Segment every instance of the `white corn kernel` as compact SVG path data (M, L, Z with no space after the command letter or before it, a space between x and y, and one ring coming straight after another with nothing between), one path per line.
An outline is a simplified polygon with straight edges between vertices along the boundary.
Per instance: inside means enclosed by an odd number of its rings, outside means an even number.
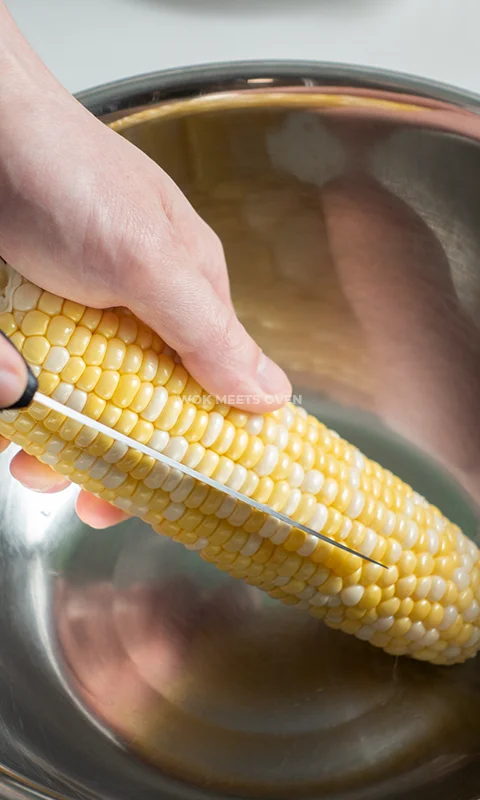
M245 426L245 430L252 435L258 435L262 430L264 424L264 420L263 416L259 415L252 415L248 420Z
M280 452L284 450L288 443L289 437L287 428L283 425L279 424L277 426L275 444Z
M357 605L363 597L364 591L364 587L360 585L350 586L342 590L341 595L342 602L348 607L352 607Z
M319 533L323 530L328 518L328 510L326 506L320 503L317 503L313 514L309 522L309 527L316 532Z
M185 500L193 490L195 488L196 482L191 476L185 475L180 483L174 491L170 494L170 498L173 502L178 503L183 503Z
M147 488L152 489L157 489L161 487L164 481L170 472L170 468L166 465L158 461L153 467L149 474L144 478L143 482Z
M109 449L103 456L104 461L110 464L114 464L121 460L126 454L129 448L125 444L115 441L114 442Z
M387 510L386 520L382 529L381 533L386 537L391 535L395 529L396 523L396 517L395 513L391 510Z
M165 450L170 438L168 432L160 430L155 430L148 444L149 447L161 453Z
M157 420L168 399L168 393L164 386L157 386L155 389L151 399L146 408L140 414L141 418L147 421L154 422Z
M54 400L62 404L67 404L68 399L72 394L75 388L73 384L68 383L64 382L60 382L60 383L51 395Z
M263 542L263 538L255 534L250 534L249 538L244 546L240 551L242 555L250 557L256 553L260 548Z
M311 535L307 535L305 540L303 544L297 551L298 554L304 557L308 557L314 552L317 547L318 543L318 539Z
M428 597L429 601L438 602L444 597L447 588L446 580L441 577L437 576L432 576L432 586Z
M456 568L453 574L453 580L456 584L459 590L462 591L466 589L469 585L470 581L470 576L466 569L462 568Z
M112 466L107 473L103 478L103 484L106 489L113 490L118 488L126 481L127 475L116 468Z
M75 389L70 396L68 400L68 407L72 408L80 413L83 411L85 406L87 402L88 396L86 392L81 390Z
M300 464L293 462L291 466L290 472L287 480L292 489L300 487L302 485L305 475L304 471Z
M469 623L473 623L478 621L480 617L480 608L479 603L474 599L471 603L463 613L463 617L465 621Z
M163 454L175 461L182 462L183 459L188 449L189 445L185 437L181 436L171 436L163 451Z
M179 485L183 479L184 474L175 468L171 468L168 473L163 482L161 487L164 492L170 493L174 491Z
M226 482L226 486L236 491L240 491L246 480L247 476L247 472L246 468L241 465L235 465L233 470L229 478Z
M290 517L296 510L301 500L302 496L300 489L293 489L290 494L284 507L282 513L286 516Z
M454 605L450 605L445 608L443 618L440 624L437 626L439 631L444 631L451 627L455 622L458 617L458 612Z
M209 416L207 428L201 440L201 444L205 447L208 448L212 446L218 438L222 430L224 423L224 418L219 412L211 412Z
M353 493L353 496L349 507L347 511L347 516L352 519L356 519L361 513L365 505L365 495L359 489Z
M276 530L274 534L269 537L272 543L278 545L282 544L288 537L292 529L291 526L285 523L276 521Z
M307 472L301 485L302 491L310 494L317 495L323 485L324 481L324 476L319 470L313 469Z
M229 497L225 497L225 498L216 513L216 516L221 519L226 519L232 514L235 509L238 502L235 498Z
M315 595L309 601L311 606L318 607L326 606L328 602L329 598L317 591Z
M252 514L252 509L248 505L241 503L237 503L236 507L232 514L228 517L228 521L232 526L237 527L242 527L251 516ZM260 534L251 534L256 536ZM262 538L262 542L264 537L259 537Z
M279 458L279 452L277 446L269 444L265 448L262 457L256 466L255 471L259 477L265 477L270 475L277 465Z
M69 361L70 357L69 351L64 346L52 346L50 349L43 366L44 369L50 372L57 374L61 372Z
M439 549L440 545L440 541L439 536L436 530L428 529L426 533L427 539L427 544L428 550L432 555L436 555Z
M378 542L378 538L373 529L367 528L365 534L364 540L357 548L357 552L367 557L370 557Z
M186 511L186 507L181 503L170 502L168 506L164 509L162 513L165 519L171 521L175 521L179 519Z

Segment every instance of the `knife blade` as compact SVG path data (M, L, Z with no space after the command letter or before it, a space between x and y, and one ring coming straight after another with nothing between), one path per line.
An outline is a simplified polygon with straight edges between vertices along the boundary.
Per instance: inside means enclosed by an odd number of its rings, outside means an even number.
M260 503L221 483L151 448L144 444L138 442L124 434L101 423L76 410L53 399L37 391L32 400L32 404L37 403L74 421L107 436L115 441L141 453L168 467L192 478L198 483L208 486L225 495L253 509L331 545L372 564L388 569L385 565L337 541L298 522L265 504Z

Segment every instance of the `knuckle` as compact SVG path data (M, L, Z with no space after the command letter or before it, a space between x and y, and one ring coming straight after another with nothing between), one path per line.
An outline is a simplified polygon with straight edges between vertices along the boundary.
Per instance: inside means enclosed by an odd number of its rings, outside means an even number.
M236 363L248 361L250 357L250 339L237 319L233 316L222 314L218 314L213 322L211 329L211 338L212 344L215 349L216 357L221 367L230 366L233 360Z

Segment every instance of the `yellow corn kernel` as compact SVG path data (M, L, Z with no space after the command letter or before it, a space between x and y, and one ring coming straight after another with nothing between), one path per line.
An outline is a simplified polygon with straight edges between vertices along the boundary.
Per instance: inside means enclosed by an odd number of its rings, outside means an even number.
M239 460L246 450L249 440L249 436L245 430L241 429L237 429L235 436L226 454L229 457L235 462L239 462Z
M95 387L96 394L105 400L111 400L118 386L120 379L120 374L115 371L110 371L104 370L101 375Z
M139 324L138 329L137 336L135 342L143 351L145 351L151 348L153 340L153 331L143 324Z
M108 339L114 338L117 334L120 322L118 315L114 311L107 311L102 312L100 320L96 328L96 333L101 335Z
M241 465L249 469L253 468L260 460L264 452L264 445L260 438L253 436L250 439L244 452L238 460Z
M121 412L118 420L114 427L118 431L122 433L127 436L129 436L138 422L138 415L134 412L128 409Z
M211 446L214 451L219 455L223 455L228 451L232 444L236 434L235 426L227 420L224 421L220 434Z
M365 587L363 595L358 604L359 609L369 610L377 607L380 603L382 599L382 593L380 587L376 585L372 585Z
M117 468L124 472L131 472L140 462L142 458L142 454L140 451L129 449L127 453L116 464Z
M142 383L131 404L132 410L137 413L140 414L146 409L150 402L153 396L154 392L154 388L151 383L144 382L146 383Z
M105 409L106 404L105 401L93 394L90 394L85 405L83 412L85 415L93 419L98 420L101 415Z
M109 427L115 428L117 424L122 415L122 410L118 408L118 407L111 403L107 403L103 412L98 421Z
M183 407L183 403L180 397L176 396L169 397L162 410L156 422L156 427L165 431L170 431L177 422Z
M85 369L77 380L77 388L88 393L94 390L102 374L102 370L97 366L87 366Z
M264 477L259 480L257 487L251 495L253 499L262 504L267 504L272 493L274 485L272 479L268 477Z
M38 309L53 317L61 314L64 300L44 290L39 298L38 303Z
M92 337L91 331L85 327L77 327L74 331L68 343L68 349L71 356L83 356L89 344Z
M133 316L128 314L121 317L118 333L117 332L118 338L125 342L126 345L132 344L135 340L138 334L138 323Z
M20 329L25 336L45 335L50 322L50 317L42 311L32 310L26 313L20 325ZM49 338L49 340L52 345L53 343Z
M0 313L0 329L5 335L10 337L17 329L17 325L13 316L11 313L3 312L5 313Z
M62 381L72 384L76 384L86 369L86 365L83 359L73 355L62 370L60 374Z
M39 376L38 381L39 391L48 396L51 395L58 386L60 382L60 378L58 374L51 373L47 371L43 371Z
M47 339L39 335L26 337L20 348L25 359L31 364L41 366L46 359L50 349L50 344ZM16 333L11 338L14 343L18 345L15 339Z
M180 364L175 364L174 368L171 375L164 386L170 394L177 395L181 395L184 391L188 378L188 374L185 368Z
M141 385L140 378L136 375L126 374L121 376L112 398L113 402L120 408L125 409L130 406Z
M201 409L197 409L192 423L185 433L185 437L189 443L194 443L199 442L203 436L208 426L208 413Z
M197 411L196 406L191 403L184 403L180 414L176 422L169 432L171 436L182 436L190 430L196 417Z
M131 344L126 347L125 355L120 368L121 373L126 374L135 374L139 372L143 359L143 352L139 346L135 344Z
M21 332L17 330L9 337L11 342L21 351L25 356L25 350L23 350L24 345L25 341L25 336Z
M58 315L49 320L48 328L46 334L47 338L52 345L61 346L67 346L75 330L75 323L67 317L63 315Z
M83 357L87 366L100 366L104 360L107 350L108 341L104 336L94 333L88 345Z
M262 429L259 434L259 436L265 445L270 444L274 444L276 440L277 430L277 423L273 419L266 416L263 421Z
M139 420L131 432L131 437L136 441L142 444L148 444L154 433L154 428L153 424L144 420Z
M153 381L155 385L159 385L164 386L172 375L175 365L174 360L169 356L162 354L158 356L156 373Z
M72 320L76 323L80 322L85 314L86 310L85 306L79 304L71 301L70 300L66 300L63 305L63 314ZM98 312L98 316L99 318L102 312Z

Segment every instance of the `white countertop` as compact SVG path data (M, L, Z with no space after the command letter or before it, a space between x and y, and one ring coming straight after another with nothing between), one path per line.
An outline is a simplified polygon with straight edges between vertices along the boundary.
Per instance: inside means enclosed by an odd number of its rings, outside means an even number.
M477 40L480 27L480 0L7 0L7 4L24 33L48 66L68 89L74 92L105 82L140 73L181 66L219 61L259 59L301 59L340 62L400 71L448 83L480 94L480 48Z

